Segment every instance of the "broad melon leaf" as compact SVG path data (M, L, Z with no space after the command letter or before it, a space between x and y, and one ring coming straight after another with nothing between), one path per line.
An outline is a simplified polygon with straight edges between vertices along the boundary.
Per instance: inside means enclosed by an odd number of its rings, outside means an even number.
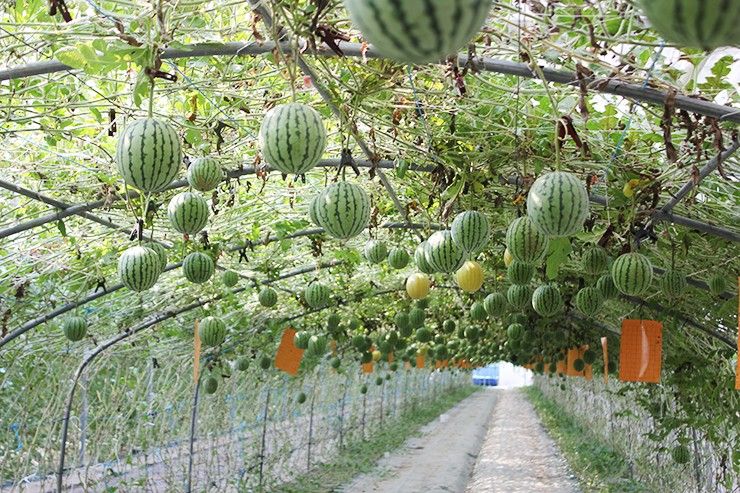
M558 274L559 267L567 261L569 255L572 251L571 243L569 238L565 237L561 238L550 238L546 264L546 274L549 280L555 279Z

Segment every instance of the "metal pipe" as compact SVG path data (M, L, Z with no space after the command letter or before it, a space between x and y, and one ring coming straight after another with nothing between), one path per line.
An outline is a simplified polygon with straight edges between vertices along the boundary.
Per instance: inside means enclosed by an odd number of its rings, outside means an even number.
M557 70L545 67L539 67L546 81L571 86L577 86L583 83L587 84L589 89L598 92L617 95L633 100L664 106L668 92L636 84L627 83L609 78L600 78L592 77L579 79L575 72ZM219 56L252 56L272 53L277 46L272 40L261 42L231 42L222 44L192 45L176 49L165 49L162 54L162 59L174 59ZM725 121L740 123L740 113L734 108L683 95L676 95L676 108ZM486 57L474 57L473 62L479 70L489 72L535 79L539 77L536 71L526 64ZM73 70L73 68L57 61L42 61L16 67L0 70L0 81ZM336 41L339 47L345 57L382 58L372 46L366 47L359 43ZM338 55L324 45L315 50L306 52L311 55L333 57ZM466 66L470 59L466 54L458 54L458 64Z

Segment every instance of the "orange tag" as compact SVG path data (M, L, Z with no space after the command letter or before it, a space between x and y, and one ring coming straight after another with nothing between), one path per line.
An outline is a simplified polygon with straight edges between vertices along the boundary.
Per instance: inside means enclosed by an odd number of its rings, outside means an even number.
M294 344L295 330L291 328L286 328L282 335L281 342L278 348L275 358L275 367L293 376L297 375L303 355L304 350L297 348Z
M566 359L567 363L566 370L566 376L582 376L582 372L576 371L574 365L575 361L580 358L580 352L579 348L572 348L568 350Z
M662 322L650 320L635 320L629 319L623 321L620 343L620 358L619 377L623 381L659 383L662 364Z
M194 382L197 383L199 375L200 356L201 350L201 342L199 334L199 321L196 319L194 327Z
M369 362L361 365L362 371L363 373L368 374L373 372L373 362Z
M601 341L603 357L604 367L604 383L608 383L608 360L607 337L601 337Z
M425 359L423 355L419 354L418 354L416 358L417 365L416 367L420 369L425 367Z
M556 364L556 372L559 374L566 374L567 370L567 366L565 361L563 360L559 360Z

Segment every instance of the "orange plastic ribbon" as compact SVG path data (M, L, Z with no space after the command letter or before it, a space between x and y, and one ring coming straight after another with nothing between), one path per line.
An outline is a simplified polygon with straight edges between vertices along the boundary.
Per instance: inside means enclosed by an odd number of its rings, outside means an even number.
M659 383L662 364L662 322L651 320L633 320L629 319L622 322L622 330L620 344L619 378L623 381Z
M293 376L297 375L304 352L304 350L297 348L294 343L294 339L296 332L293 328L286 328L282 335L281 342L278 348L275 358L275 367Z
M608 383L608 356L607 341L608 343L607 337L601 337L601 343L603 356L604 368L603 373L604 371L604 383Z

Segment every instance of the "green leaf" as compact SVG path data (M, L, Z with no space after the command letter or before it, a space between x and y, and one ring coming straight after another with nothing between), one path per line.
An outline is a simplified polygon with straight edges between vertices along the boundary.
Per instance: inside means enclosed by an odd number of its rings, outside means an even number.
M56 223L57 228L60 233L63 237L67 236L66 226L63 220L59 219Z
M549 280L557 278L559 267L567 261L569 255L572 251L571 243L569 238L565 237L563 238L559 238L551 239L549 243L549 247L546 264L546 273Z

